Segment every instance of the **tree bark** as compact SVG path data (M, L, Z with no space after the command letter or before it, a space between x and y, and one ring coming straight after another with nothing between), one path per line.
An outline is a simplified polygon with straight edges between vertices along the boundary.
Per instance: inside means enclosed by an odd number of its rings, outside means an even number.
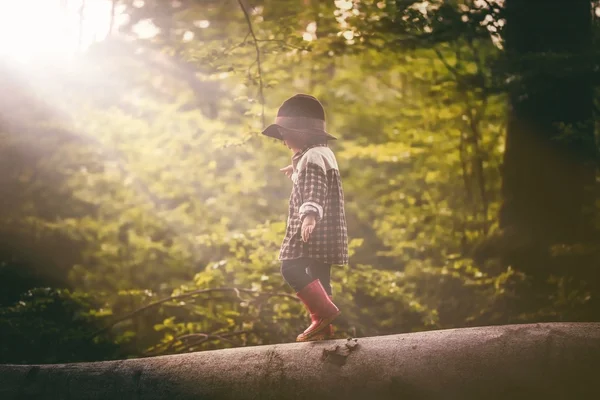
M600 269L598 265L598 240L596 198L597 148L594 133L594 72L598 67L594 64L591 2L587 0L505 0L503 14L507 20L502 35L505 41L509 107L507 122L506 144L502 169L502 204L499 214L499 229L480 243L473 252L474 259L481 264L488 259L499 259L502 268L510 268L518 274L507 309L514 315L526 315L533 319L554 320L556 314L575 321L598 320L600 309Z
M398 399L584 399L600 398L600 385L596 376L600 370L600 323L556 323L552 324L514 325L446 330L367 338L239 348L139 359L106 362L48 365L0 365L0 398L7 400L20 399L196 399L323 399L334 400L371 399L375 400Z

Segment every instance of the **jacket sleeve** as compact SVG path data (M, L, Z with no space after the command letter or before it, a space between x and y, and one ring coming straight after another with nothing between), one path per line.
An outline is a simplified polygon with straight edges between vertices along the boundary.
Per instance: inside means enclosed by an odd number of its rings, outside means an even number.
M302 203L299 209L300 218L302 221L304 217L311 213L315 214L317 222L322 219L326 196L327 196L327 178L324 169L320 166L309 161L302 170L298 172L298 178L297 182L302 198Z

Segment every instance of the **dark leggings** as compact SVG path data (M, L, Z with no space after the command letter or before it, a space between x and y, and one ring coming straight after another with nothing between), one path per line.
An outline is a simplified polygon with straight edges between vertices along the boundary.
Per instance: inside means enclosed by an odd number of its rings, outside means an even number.
M332 294L332 290L330 278L331 269L331 265L320 261L308 258L298 258L300 259L286 260L282 260L281 271L282 275L286 282L297 292L316 279L319 279L325 290L330 297Z

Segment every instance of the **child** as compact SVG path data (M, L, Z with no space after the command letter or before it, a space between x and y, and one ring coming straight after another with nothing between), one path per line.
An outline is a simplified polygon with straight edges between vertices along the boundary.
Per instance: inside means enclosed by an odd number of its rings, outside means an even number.
M315 97L299 93L285 101L279 109L274 123L266 128L262 133L267 136L282 140L293 151L292 164L280 170L294 181L290 199L286 233L280 250L281 272L287 283L295 290L311 316L311 325L297 337L297 341L306 341L328 339L333 333L331 322L340 315L340 311L332 301L332 290L330 280L331 265L342 265L348 263L348 245L343 193L337 161L333 153L327 146L327 141L337 139L325 131L325 114L322 105Z

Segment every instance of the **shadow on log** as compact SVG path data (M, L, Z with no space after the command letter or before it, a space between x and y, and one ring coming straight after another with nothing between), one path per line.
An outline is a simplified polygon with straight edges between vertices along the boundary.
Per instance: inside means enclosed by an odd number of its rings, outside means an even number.
M249 347L158 357L105 362L46 365L0 365L0 399L8 400L19 399L191 399L312 399L366 399L370 400L393 399L600 399L600 323L548 323L456 329L355 339Z

